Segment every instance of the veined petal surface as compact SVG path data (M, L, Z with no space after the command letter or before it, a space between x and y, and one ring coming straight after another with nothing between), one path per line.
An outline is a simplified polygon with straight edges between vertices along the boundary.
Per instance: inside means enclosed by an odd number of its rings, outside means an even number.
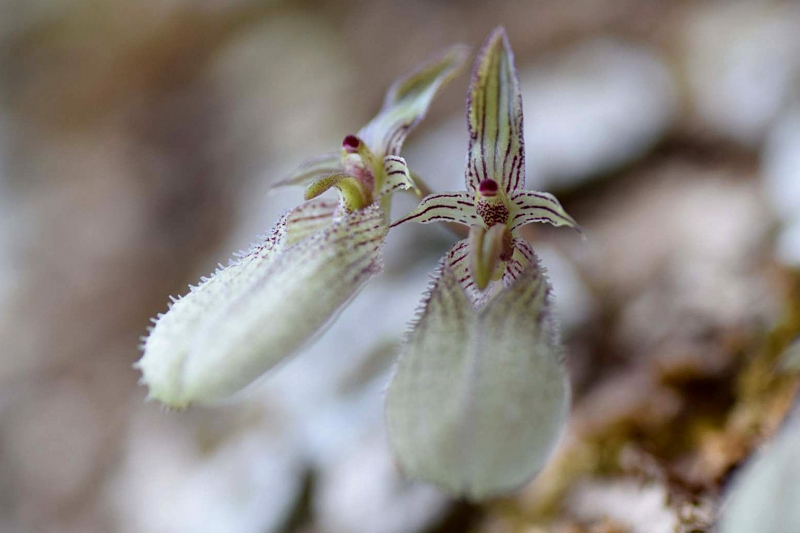
M517 191L512 193L510 197L512 210L510 214L512 230L532 222L545 222L557 226L569 226L580 233L581 229L577 223L563 208L554 195L545 192L525 191Z
M502 279L503 286L507 288L513 285L520 275L524 273L529 265L538 261L538 259L530 245L522 239L515 238L511 241L514 249L511 259L507 263Z
M492 33L478 56L469 91L467 116L469 136L468 161L466 173L466 186L468 191L475 191L482 180L489 179L495 180L505 192L524 188L525 174L522 103L518 79L514 66L513 55L505 31L501 26Z
M324 174L337 173L342 172L343 168L342 163L342 157L340 153L336 152L321 155L307 160L291 174L280 180L272 184L272 187L295 186L306 186L319 176Z
M315 198L300 205L289 212L286 218L286 236L285 240L287 245L291 245L309 236L322 230L328 226L333 222L333 217L339 207L339 201L330 199Z
M469 239L464 239L454 244L447 253L444 259L448 268L452 270L458 282L474 307L479 307L487 301L490 294L489 291L479 291L469 271Z
M445 221L454 222L469 226L481 224L480 219L475 211L474 195L464 191L427 195L409 214L394 222L392 226L398 225L404 222L411 221L422 223L428 223L438 221Z
M454 270L443 262L416 324L404 344L386 397L386 414L389 438L402 469L410 476L434 483L455 495L480 500L519 488L542 468L562 433L568 413L570 394L554 321L550 311L550 287L537 262L531 263L517 279L480 309L474 307L461 288Z
M237 263L217 273L214 278L181 300L159 320L145 344L145 354L139 364L153 396L169 406L181 409L192 403L212 402L237 392L299 349L323 330L337 313L382 266L381 247L388 228L382 210L375 205L335 220L323 230L290 245L280 242L267 261L256 268L248 268L246 263Z
M458 73L468 57L468 48L462 45L456 45L446 50L406 76L396 81L388 91L381 110L377 116L359 131L357 135L364 141L373 153L383 155L398 155L406 136L426 114L431 102L443 85Z
M404 158L397 156L391 155L385 157L383 161L384 165L385 178L380 193L381 196L400 190L411 190L419 196L420 192L411 176L410 171Z

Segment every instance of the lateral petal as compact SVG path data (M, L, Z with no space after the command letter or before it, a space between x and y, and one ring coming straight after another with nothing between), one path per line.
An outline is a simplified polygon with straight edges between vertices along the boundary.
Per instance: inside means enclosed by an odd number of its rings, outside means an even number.
M358 132L358 136L365 142L373 153L381 155L398 155L407 135L426 114L431 102L443 85L456 75L468 57L468 48L462 45L456 45L439 54L409 74L395 81L388 91L381 110L378 115Z
M480 220L475 211L474 196L467 191L456 192L428 195L419 203L417 207L404 217L394 222L392 227L408 221L413 221L421 223L428 223L438 221L448 221L470 226L480 224Z
M566 423L570 394L555 321L550 311L550 286L536 262L529 265L516 281L478 310L467 299L452 268L443 262L423 305L419 318L404 343L386 398L386 414L389 438L400 465L407 475L436 484L455 495L480 500L519 488L541 469L558 441Z
M385 157L383 161L385 178L381 188L380 197L398 190L412 190L416 195L421 196L421 194L413 179L406 163L405 159L399 156L391 155Z
M468 96L468 129L470 135L465 185L469 191L475 191L482 180L489 179L495 180L506 193L524 188L525 172L522 104L519 83L514 65L513 55L504 29L499 27L492 32L477 58Z
M545 192L525 191L515 191L510 197L512 210L510 214L512 231L517 228L532 222L545 222L557 226L568 226L582 234L582 231L577 223L563 208L554 195Z
M328 227L289 246L282 242L266 261L257 265L242 260L216 273L212 279L185 297L160 319L145 344L145 353L139 364L151 395L171 407L182 408L192 403L208 403L228 396L242 389L286 358L294 354L324 329L344 306L372 276L382 268L381 247L388 228L380 208L373 206L332 221Z
M271 185L274 188L288 186L306 186L319 176L324 174L339 173L343 171L342 156L340 152L334 152L321 155L307 160L302 164L293 172L287 176Z

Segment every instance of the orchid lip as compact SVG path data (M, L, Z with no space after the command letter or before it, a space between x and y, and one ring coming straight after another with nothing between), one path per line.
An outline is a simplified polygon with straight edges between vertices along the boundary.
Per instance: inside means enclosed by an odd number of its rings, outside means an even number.
M491 179L485 179L480 182L478 189L479 192L482 196L487 197L495 196L497 193L499 188L498 184L495 180Z

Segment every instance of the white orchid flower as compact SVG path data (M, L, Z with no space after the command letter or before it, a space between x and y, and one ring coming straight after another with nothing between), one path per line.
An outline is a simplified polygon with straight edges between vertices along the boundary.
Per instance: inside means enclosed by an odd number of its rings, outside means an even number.
M518 228L533 221L579 228L552 194L524 190L525 175L521 96L511 50L503 28L493 31L476 61L468 99L469 148L466 175L466 191L427 196L416 209L393 225L408 221L422 222L447 221L469 226L469 238L455 244L443 260L403 347L385 400L389 438L403 472L410 476L436 484L457 496L480 500L518 488L541 469L564 429L568 413L570 393L555 319L551 310L551 287L531 247L517 235Z
M468 55L464 46L455 46L392 85L379 114L355 135L347 135L339 153L314 159L278 185L307 185L306 202L284 215L266 239L253 245L250 250L200 283L157 318L143 345L144 355L136 365L141 371L151 397L172 408L181 410L191 404L212 402L236 393L300 349L322 331L369 279L382 270L382 244L389 229L388 212L392 192L402 189L416 190L404 159L398 155L406 135L422 119L439 89L456 74ZM339 191L339 202L317 197L331 187Z

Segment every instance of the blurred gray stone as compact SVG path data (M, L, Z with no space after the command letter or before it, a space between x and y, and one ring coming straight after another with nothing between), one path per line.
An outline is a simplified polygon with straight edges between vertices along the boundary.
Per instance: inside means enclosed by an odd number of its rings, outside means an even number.
M597 302L584 281L573 262L561 252L551 246L534 243L534 248L547 272L548 277L553 287L554 300L556 312L560 320L562 332L569 334L587 323L597 309Z
M674 511L668 507L668 495L665 487L657 484L644 485L639 480L620 480L609 483L598 480L582 482L567 499L567 506L575 517L588 521L597 521L610 519L623 526L632 533L672 533L678 530L679 520Z
M762 171L766 196L774 209L779 216L789 219L800 215L800 104L796 104L784 113L769 134L764 145L763 152Z
M759 184L730 169L712 169L674 161L657 169L649 171L623 189L615 191L611 203L599 198L597 211L581 220L589 237L585 246L577 247L575 253L592 286L605 295L613 295L620 305L619 338L630 353L660 355L660 347L670 345L674 351L690 353L714 332L728 328L741 328L776 320L780 306L762 270L763 244L774 219L759 194Z
M694 111L705 126L720 135L755 147L762 140L772 122L786 105L796 90L800 68L800 8L796 3L750 2L713 2L689 11L685 26L682 46L689 97Z
M677 99L675 83L662 57L650 48L609 38L583 42L544 61L542 65L520 70L525 116L525 135L529 188L547 189L576 185L586 178L609 172L642 155L665 135L676 113Z
M337 462L322 473L314 507L317 521L327 533L410 533L424 530L441 517L448 501L446 497L434 487L405 480L399 474L382 430L347 450Z
M789 420L781 433L771 442L765 444L762 450L754 456L738 474L730 488L728 500L724 505L719 526L719 533L790 533L800 530L800 453L800 418L796 416Z
M800 104L796 104L780 118L767 137L763 152L762 170L764 189L768 200L776 213L784 220L777 236L776 247L776 255L782 263L792 266L800 266Z
M130 427L130 435L120 469L106 492L109 503L119 516L119 530L125 533L167 533L195 531L214 533L261 533L278 531L292 509L302 482L302 462L289 437L268 414L253 408L221 411L198 411L178 415L160 412L150 404L137 413ZM222 427L218 430L204 433L203 426L215 419Z

